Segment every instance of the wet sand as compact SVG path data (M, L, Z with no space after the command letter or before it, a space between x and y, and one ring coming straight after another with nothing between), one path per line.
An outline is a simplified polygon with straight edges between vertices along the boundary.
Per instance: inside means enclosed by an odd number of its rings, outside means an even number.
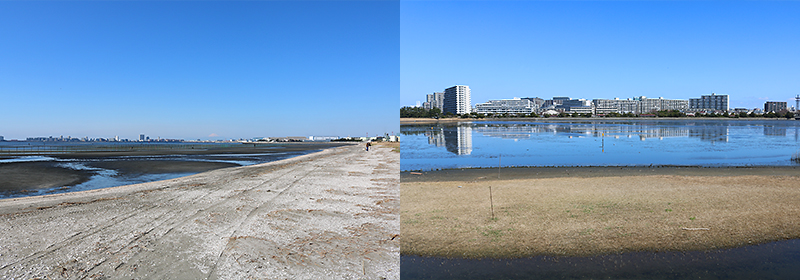
M10 163L0 164L0 194L8 192L22 192L35 190L52 188L62 186L67 186L79 184L88 180L92 173L86 170L77 170L57 167L48 162L20 162L18 163Z
M746 168L650 167L580 167L576 168L512 168L500 170L499 177L497 169L473 169L426 172L403 172L401 176L401 221L403 229L402 251L404 255L438 256L464 258L488 258L546 256L585 256L630 252L688 251L731 248L774 241L800 238L800 189L797 185L800 169L793 167L768 167Z
M399 279L399 154L390 147L378 146L366 153L361 145L347 145L316 153L264 164L215 170L177 179L81 192L0 200L0 278L74 278L225 279L258 278L281 279Z

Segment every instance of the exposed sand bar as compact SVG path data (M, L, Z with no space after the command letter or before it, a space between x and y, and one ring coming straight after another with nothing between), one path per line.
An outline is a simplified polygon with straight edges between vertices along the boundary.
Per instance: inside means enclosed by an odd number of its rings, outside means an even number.
M412 255L476 258L515 257L546 255L581 256L638 251L682 251L730 248L779 240L800 238L800 168L790 167L724 168L671 167L646 168L583 167L579 168L514 168L501 170L499 177L497 169L475 169L422 172L420 176L405 171L401 176L401 223L403 234L402 253ZM492 200L495 218L492 219Z
M99 279L103 278L170 279L240 279L244 278L293 279L399 279L399 154L390 147L378 146L366 153L361 145L348 145L294 158L252 166L221 169L177 179L120 187L36 197L0 200L0 278L36 278Z

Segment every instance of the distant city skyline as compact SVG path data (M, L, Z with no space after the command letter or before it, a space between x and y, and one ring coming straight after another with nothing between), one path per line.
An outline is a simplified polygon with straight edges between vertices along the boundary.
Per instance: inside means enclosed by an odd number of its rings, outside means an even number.
M800 68L800 52L796 51L800 38L792 34L800 34L800 2L752 2L600 1L596 2L574 1L508 1L500 2L478 1L403 1L401 7L401 106L413 106L418 100L425 101L425 95L455 85L470 85L473 105L493 99L566 96L586 99L647 97L651 98L688 99L712 93L730 95L730 108L763 108L765 101L785 101L794 105L794 97L800 93Z
M46 2L0 1L0 100L1 104L0 133L7 140L38 136L113 137L136 139L141 132L155 137L189 139L232 139L268 136L350 135L359 136L398 132L400 123L395 107L399 89L399 3L390 1L236 1L232 2L134 1L64 1Z

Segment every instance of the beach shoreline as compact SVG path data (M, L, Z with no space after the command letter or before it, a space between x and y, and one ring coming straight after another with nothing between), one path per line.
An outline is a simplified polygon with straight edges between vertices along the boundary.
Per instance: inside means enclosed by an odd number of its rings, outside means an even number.
M690 251L732 248L781 240L800 238L800 223L795 219L800 213L800 188L795 187L800 171L797 167L554 167L508 168L460 169L419 172L401 172L401 221L404 235L401 245L403 255L429 256L455 258L512 258L538 256L588 256L631 252Z
M50 278L240 278L246 275L274 278L399 278L399 154L390 147L377 146L368 153L359 145L345 145L314 153L263 164L220 169L170 180L86 191L0 200L0 277L21 278L45 277Z

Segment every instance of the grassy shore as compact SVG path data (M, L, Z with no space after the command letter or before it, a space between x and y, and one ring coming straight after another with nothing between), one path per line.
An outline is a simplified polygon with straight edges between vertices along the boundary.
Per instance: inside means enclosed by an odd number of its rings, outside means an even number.
M667 167L653 168L585 167L581 168L512 168L498 173L497 169L473 169L401 174L401 223L403 238L401 244L402 254L415 255L475 258L520 257L542 255L582 256L637 251L679 251L727 248L800 237L800 187L796 184L800 178L800 169L792 167L722 168Z

